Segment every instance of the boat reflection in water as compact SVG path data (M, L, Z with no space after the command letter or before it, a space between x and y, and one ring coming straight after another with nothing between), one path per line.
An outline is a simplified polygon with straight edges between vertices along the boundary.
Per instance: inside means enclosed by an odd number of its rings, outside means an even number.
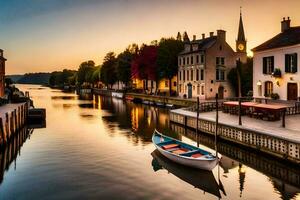
M165 169L170 173L171 173L182 180L194 186L194 187L209 193L221 199L221 195L220 191L222 191L225 196L226 194L223 188L222 184L219 185L211 171L196 169L177 164L164 157L164 156L160 154L158 150L154 150L151 154L153 158L152 163L152 167L155 172L161 169Z

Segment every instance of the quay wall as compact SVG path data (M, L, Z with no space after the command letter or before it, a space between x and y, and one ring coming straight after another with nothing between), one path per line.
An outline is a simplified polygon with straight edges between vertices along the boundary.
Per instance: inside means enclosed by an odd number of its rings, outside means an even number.
M245 146L256 149L263 152L270 154L277 157L289 160L298 164L300 164L300 155L299 151L300 147L300 143L296 141L278 137L262 132L251 129L226 124L218 123L218 138L230 141ZM170 111L170 121L180 124L193 129L196 129L197 120L196 117L182 114L172 111ZM202 119L201 116L198 120L198 130L211 135L215 135L216 124L215 121L207 119Z
M185 99L174 97L161 96L151 95L142 94L134 93L126 93L126 97L140 98L141 99L146 101L157 102L167 104L172 104L176 106L184 107L188 107L196 105L196 101L191 99Z
M253 168L269 176L274 177L271 179L279 179L286 183L298 188L300 188L300 167L297 165L288 165L280 159L274 159L274 157L268 156L261 156L261 153L255 151L251 151L251 149L243 148L238 145L233 145L228 142L224 140L219 140L217 144L217 148L220 153L224 156L226 156L236 161L244 163L244 164ZM185 128L185 127L176 123L171 123L171 130L186 136L187 137L204 145L212 149L216 148L215 147L215 142L214 137L203 133L199 133L199 137L197 137L194 130Z
M29 105L29 103L18 103L20 104L15 104L15 106L7 108L8 109L2 109L0 115L0 146L5 145L25 124L27 120Z

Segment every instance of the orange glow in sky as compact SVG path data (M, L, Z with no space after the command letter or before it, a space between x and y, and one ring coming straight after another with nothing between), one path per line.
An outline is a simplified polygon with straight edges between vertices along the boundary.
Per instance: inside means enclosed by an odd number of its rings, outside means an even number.
M217 28L226 30L227 40L233 49L235 49L235 40L237 36L240 6L242 6L243 18L245 31L248 42L248 51L263 42L280 32L280 22L283 17L290 16L292 26L300 26L300 0L294 0L253 0L249 1L235 0L187 0L183 1L177 0L168 1L164 0L145 1L141 0L120 0L112 1L90 0L44 0L43 2L14 0L6 2L0 7L0 48L5 50L5 56L8 60L6 70L8 74L20 74L28 72L49 72L66 68L77 69L81 62L91 59L100 65L104 56L108 51L120 52L132 43L148 43L154 40L158 40L162 37L175 37L178 31L182 32L187 31L190 37L195 34L199 39L202 33L209 35L210 30L216 32Z

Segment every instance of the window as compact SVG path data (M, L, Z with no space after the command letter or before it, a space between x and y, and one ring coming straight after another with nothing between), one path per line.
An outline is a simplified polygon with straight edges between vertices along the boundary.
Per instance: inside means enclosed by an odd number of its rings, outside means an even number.
M216 65L218 66L219 65L223 65L221 66L225 65L225 58L223 57L216 57Z
M175 87L177 86L177 82L175 80L173 83L174 88Z
M183 65L185 65L185 57L181 58L183 59Z
M189 65L189 57L187 57L187 65Z
M274 56L271 56L267 57L263 57L263 74L272 74L274 71Z
M265 97L269 97L273 92L273 83L270 81L266 81L265 84Z
M204 85L201 85L201 95L204 95Z
M193 81L193 70L191 70L191 81Z
M204 80L204 71L205 70L201 69L201 77L200 75L201 80Z
M199 64L199 55L196 55L196 63Z
M193 66L193 60L194 56L192 54L191 59L191 63Z
M182 78L182 71L179 71L179 79L181 82Z
M286 54L285 57L285 72L290 73L296 73L297 71L297 53L293 53L295 54Z
M199 81L199 69L196 69L196 81Z
M181 94L182 90L182 84L180 84L179 87L179 91Z
M203 65L204 61L204 55L202 53L201 58L201 62Z
M185 70L183 70L183 81L185 81Z
M169 87L169 83L167 79L165 82L165 87Z
M187 70L187 81L189 81L189 70Z
M179 66L181 66L181 58L179 58Z
M200 93L200 85L198 83L197 88L197 95L201 94Z
M216 80L219 81L224 81L225 79L225 69L220 68L216 68Z

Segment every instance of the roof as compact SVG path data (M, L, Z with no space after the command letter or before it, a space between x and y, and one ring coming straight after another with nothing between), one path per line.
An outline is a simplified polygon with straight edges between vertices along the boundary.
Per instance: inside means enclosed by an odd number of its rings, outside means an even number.
M192 51L192 49L189 51L184 50L179 54L181 55L197 52L205 50L211 47L217 40L217 36L210 36L212 37L204 38L205 39L191 41L190 43L187 43L191 45L198 44L198 50Z
M276 48L300 44L300 26L296 27L292 27L277 35L269 40L258 46L252 49L252 51L259 51Z

